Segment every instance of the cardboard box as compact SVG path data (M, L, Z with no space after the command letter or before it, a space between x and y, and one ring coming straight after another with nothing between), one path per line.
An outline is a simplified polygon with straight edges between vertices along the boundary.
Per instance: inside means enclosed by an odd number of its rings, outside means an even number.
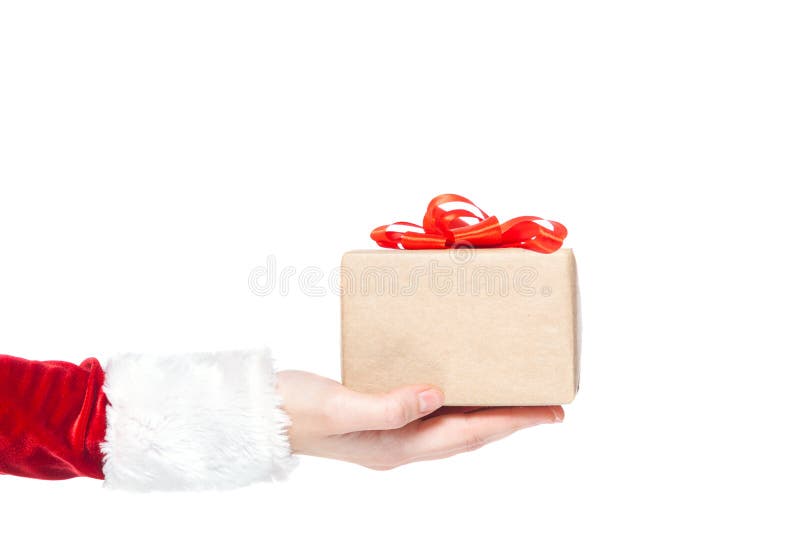
M445 392L446 405L486 406L549 405L571 403L579 386L580 323L579 300L575 259L569 248L548 255L516 248L487 248L481 249L407 250L370 250L346 252L342 258L341 295L342 342L342 381L347 387L364 392L383 392L402 385L430 382Z

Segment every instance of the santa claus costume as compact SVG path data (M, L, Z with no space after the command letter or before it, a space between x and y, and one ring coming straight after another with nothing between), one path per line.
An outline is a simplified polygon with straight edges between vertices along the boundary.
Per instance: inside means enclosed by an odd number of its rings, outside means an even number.
M88 358L79 365L63 361L36 361L0 354L0 474L55 480L82 476L104 480L104 487L138 491L157 490L228 489L262 481L284 479L296 463L287 434L290 421L277 392L275 370L268 349L167 355L124 354L110 358L104 368L96 358Z

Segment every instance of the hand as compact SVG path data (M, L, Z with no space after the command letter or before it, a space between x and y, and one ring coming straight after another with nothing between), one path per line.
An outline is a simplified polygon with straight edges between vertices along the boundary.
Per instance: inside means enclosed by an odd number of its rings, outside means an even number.
M443 458L475 449L511 434L519 429L540 424L561 422L565 414L560 406L487 408L451 407L441 408L444 402L443 393L432 386L420 385L402 387L385 394L375 395L355 392L332 380L302 371L283 371L278 374L278 392L284 400L284 408L292 420L289 436L293 453L343 460L382 470L417 461Z

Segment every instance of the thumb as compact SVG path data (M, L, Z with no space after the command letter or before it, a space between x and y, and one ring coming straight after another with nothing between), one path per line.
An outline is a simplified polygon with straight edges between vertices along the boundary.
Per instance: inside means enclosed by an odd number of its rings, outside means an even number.
M384 394L369 394L347 390L340 404L341 410L337 417L342 425L349 431L368 430L384 430L400 428L411 422L428 414L442 406L444 402L444 393L434 386L422 384L401 387Z

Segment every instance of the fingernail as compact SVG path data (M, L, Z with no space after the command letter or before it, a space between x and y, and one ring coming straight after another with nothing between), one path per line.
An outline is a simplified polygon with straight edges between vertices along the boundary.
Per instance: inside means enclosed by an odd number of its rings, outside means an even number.
M563 421L564 417L564 412L562 407L558 406L552 406L551 409L554 418L553 422L556 423L560 423Z
M418 394L419 408L420 413L427 413L439 407L443 404L442 393L435 389L429 389Z

